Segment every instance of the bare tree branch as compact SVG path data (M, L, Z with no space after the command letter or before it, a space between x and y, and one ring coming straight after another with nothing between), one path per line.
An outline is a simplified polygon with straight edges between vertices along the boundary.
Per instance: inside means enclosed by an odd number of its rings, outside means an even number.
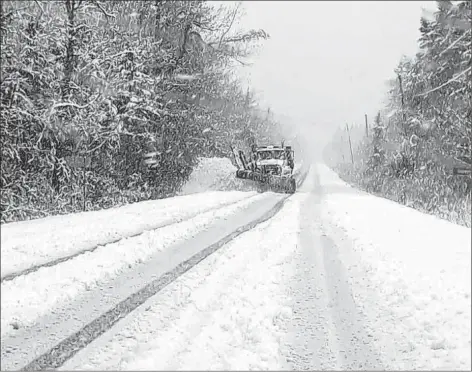
M41 15L42 15L44 14L44 10L40 3L39 4L38 0L34 0L34 1L38 7L39 7L41 11Z
M223 39L222 43L226 44L242 42L247 42L251 40L263 39L267 39L271 36L268 34L263 30L252 30L244 34L240 35L239 35L225 39ZM220 45L222 44L219 42L211 42L207 44L210 45L214 45L218 43Z
M237 14L240 6L240 4L239 2L234 10L230 23L225 32L222 34L218 44L218 48L220 48L224 38L230 30L231 29Z
M107 12L102 6L98 0L93 0L93 4L96 5L99 10L104 14L108 21L109 18L115 18L117 17L113 14Z
M11 10L11 11L6 14L2 16L2 21L3 21L12 16L15 12L19 12L28 8L30 7L28 6L27 6L20 8Z

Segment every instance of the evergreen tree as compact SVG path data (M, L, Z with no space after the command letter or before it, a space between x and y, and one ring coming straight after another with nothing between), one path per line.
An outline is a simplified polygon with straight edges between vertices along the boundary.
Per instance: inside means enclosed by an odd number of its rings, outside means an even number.
M384 118L375 122L384 122L383 127L375 124L373 142L361 144L372 149L360 152L376 154L383 151L385 159L376 170L376 176L360 179L366 173L361 167L355 172L350 172L364 188L379 190L378 185L383 184L383 192L393 199L402 201L418 208L451 218L446 210L453 211L455 220L470 226L471 180L467 178L450 177L453 165L459 160L471 164L472 114L472 34L471 30L472 12L472 1L437 1L437 8L433 19L420 18L420 36L418 42L419 50L414 58L403 57L394 72L396 78L391 78Z

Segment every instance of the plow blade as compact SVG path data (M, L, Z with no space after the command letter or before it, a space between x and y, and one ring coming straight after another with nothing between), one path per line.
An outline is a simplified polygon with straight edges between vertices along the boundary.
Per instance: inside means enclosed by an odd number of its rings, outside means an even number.
M254 172L250 170L247 170L241 169L236 171L236 178L237 178L256 181L264 183L268 183L269 181L269 177L268 175L264 175L258 172Z
M278 192L295 193L296 189L296 183L295 178L291 177L270 176L268 180L268 185L271 191Z
M259 183L259 187L260 191L266 191L270 190L276 192L281 192L294 193L296 190L296 180L292 177L286 177L274 176L262 174L258 172L255 172L248 170L241 169L236 171L236 178L255 181Z

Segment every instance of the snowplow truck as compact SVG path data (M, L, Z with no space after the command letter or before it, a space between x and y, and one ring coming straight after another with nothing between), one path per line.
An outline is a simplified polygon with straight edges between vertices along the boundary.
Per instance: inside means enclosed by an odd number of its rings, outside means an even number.
M294 165L294 152L290 146L285 146L282 142L282 146L252 146L248 159L242 151L231 148L233 153L238 170L236 172L236 178L242 179L251 180L257 183L257 188L259 192L269 191L291 193L295 193L296 189L296 181L293 175Z

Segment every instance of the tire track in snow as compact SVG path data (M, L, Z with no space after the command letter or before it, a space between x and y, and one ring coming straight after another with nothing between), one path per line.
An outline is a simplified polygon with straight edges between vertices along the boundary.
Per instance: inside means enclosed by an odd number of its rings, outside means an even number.
M291 370L313 370L340 369L338 361L338 345L335 332L335 327L329 306L329 300L325 283L326 270L321 257L320 248L315 234L319 231L320 224L316 222L313 205L317 201L310 192L305 202L306 208L301 209L300 221L301 221L299 240L299 247L293 256L293 275L287 283L287 289L290 296L293 315L291 323L287 325L286 333L288 337L287 346L283 351L287 364L287 368Z
M219 205L215 207L211 207L189 215L183 218L177 218L171 219L151 227L143 229L136 233L121 236L113 240L109 240L105 242L69 255L52 260L48 262L32 266L26 269L6 275L0 279L0 283L12 280L20 276L24 276L37 271L42 268L55 266L75 258L86 253L91 253L102 246L118 243L122 240L136 237L141 235L146 232L161 229L172 225L190 220L201 214L214 210L219 210L244 200L248 200L259 195L256 194L249 197Z
M293 298L293 322L289 330L290 345L285 351L289 369L308 370L342 369L346 370L375 369L384 369L379 352L372 337L367 330L367 320L354 301L349 282L349 275L339 255L339 248L325 232L324 221L320 221L320 200L322 196L317 175L315 175L314 190L309 195L306 203L307 207L301 210L301 223L300 246L295 263L295 274L288 286Z
M243 233L268 220L278 213L285 203L293 194L285 196L261 217L246 224L230 233L222 239L200 251L188 259L178 265L172 270L167 272L127 298L108 311L89 323L80 330L62 341L45 353L36 358L21 369L21 371L35 371L55 368L59 368L79 351L103 334L121 319L125 317L151 297L178 278L207 257L221 248L227 243ZM297 188L305 181L308 171L300 172L301 176L297 183Z
M339 248L330 237L322 233L321 238L321 253L326 271L326 283L330 300L330 306L333 310L332 315L339 339L339 358L343 369L354 370L380 370L384 369L381 357L374 343L373 335L366 330L364 316L355 303L348 279L346 271L339 256Z
M299 223L297 210L304 195L298 194L285 203L283 210L272 218L233 240L153 297L101 337L95 340L62 366L59 370L198 370L276 370L282 365L277 350L281 334L277 323L289 316L285 303L284 293L280 291L286 273L285 264L290 253L295 249Z

